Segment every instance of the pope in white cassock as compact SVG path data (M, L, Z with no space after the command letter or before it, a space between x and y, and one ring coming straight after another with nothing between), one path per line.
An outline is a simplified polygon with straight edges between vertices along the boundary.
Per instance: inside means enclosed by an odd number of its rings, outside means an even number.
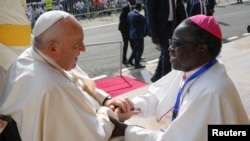
M95 87L95 83L88 77L89 76L76 65L79 53L85 51L83 28L73 16L63 11L50 11L41 15L36 22L33 31L34 40L32 47L26 49L11 65L0 85L0 113L4 115L10 115L16 122L22 141L75 141L79 140L86 141L108 141L112 137L117 137L113 133L114 125L109 119L109 115L117 119L112 110L113 107L120 107L126 111L131 107L126 99L110 99L107 93Z
M116 126L114 130L120 130L125 132L125 140L128 141L206 141L208 136L208 124L250 124L249 119L243 105L236 88L226 71L224 64L220 60L216 58L221 51L222 43L222 36L220 28L214 17L202 15L198 15L184 20L176 29L173 34L171 46L169 47L171 64L174 70L150 86L146 95L139 96L132 99L135 110L141 110L139 116L145 117L150 116L156 116L158 121L162 119L163 116L170 112L172 113L172 121L164 131L154 131L136 126L128 126L125 124L114 122ZM118 109L116 113L125 120L129 118L134 111L124 112Z

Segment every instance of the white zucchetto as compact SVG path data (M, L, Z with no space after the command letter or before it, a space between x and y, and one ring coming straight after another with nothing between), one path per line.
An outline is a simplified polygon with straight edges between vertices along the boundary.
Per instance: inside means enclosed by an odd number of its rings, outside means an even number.
M70 14L66 12L58 10L52 10L54 11L49 11L44 13L40 16L39 17L36 22L33 29L33 36L36 37L43 33L45 31L50 27L56 22L63 18L68 17Z

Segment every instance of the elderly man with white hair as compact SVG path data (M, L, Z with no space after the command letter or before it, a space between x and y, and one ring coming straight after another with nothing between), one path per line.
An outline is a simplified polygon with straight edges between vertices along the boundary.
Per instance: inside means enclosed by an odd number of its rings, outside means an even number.
M132 107L131 103L126 98L120 99L111 99L107 93L95 87L95 83L90 79L86 73L77 66L78 55L86 49L83 42L84 38L83 28L74 16L66 12L54 10L44 13L37 20L33 29L34 42L32 47L26 49L12 64L7 73L4 85L0 85L0 113L6 115L10 115L16 122L22 141L53 141L57 140L64 141L74 141L78 140L89 141L107 141L116 136L113 132L114 126L109 120L109 116L117 118L113 111L115 107L119 107L127 112Z

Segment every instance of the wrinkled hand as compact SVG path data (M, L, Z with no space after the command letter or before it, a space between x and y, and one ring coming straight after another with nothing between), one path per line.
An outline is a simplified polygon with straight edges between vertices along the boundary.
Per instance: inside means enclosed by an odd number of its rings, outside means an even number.
M104 105L105 106L109 107L112 111L115 111L116 108L121 108L122 110L122 111L126 112L131 111L129 110L133 108L133 104L131 100L128 98L121 98L119 99L110 99L105 102Z
M140 110L136 110L132 108L132 109L128 111L124 111L120 108L116 108L115 110L115 114L116 114L119 120L120 121L124 121L130 118L131 116L139 114L141 111Z
M125 131L128 125L124 123L120 122L114 118L113 117L109 117L111 122L113 123L115 127L113 131L112 130L112 134L111 137L124 136L125 135Z
M160 39L158 38L152 38L152 42L157 45L160 43Z

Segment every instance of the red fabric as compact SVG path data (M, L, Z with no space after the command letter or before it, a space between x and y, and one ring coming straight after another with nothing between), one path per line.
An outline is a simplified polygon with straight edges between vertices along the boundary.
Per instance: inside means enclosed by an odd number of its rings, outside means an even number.
M105 91L111 95L111 97L114 97L125 93L143 86L147 85L148 84L141 81L135 79L127 76L114 76L116 77L111 77L98 80L94 81L96 82L96 86L101 89Z

